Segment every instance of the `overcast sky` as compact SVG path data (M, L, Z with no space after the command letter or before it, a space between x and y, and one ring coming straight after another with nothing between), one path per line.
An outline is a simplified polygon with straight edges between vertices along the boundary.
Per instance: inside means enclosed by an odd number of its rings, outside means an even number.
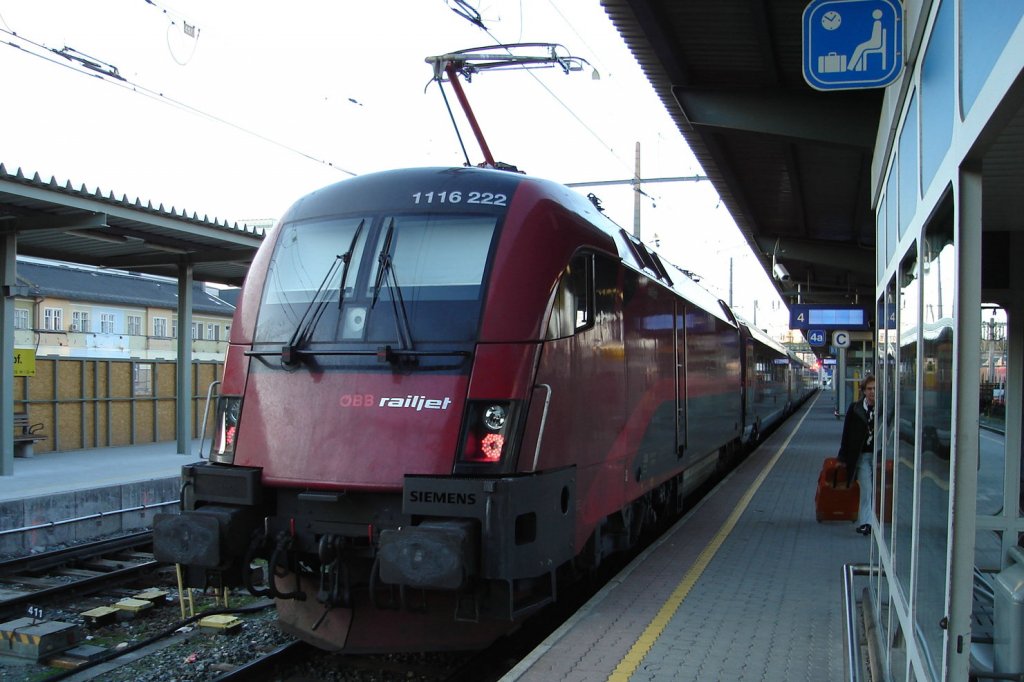
M568 75L557 69L479 73L465 88L495 158L538 176L565 183L630 178L636 141L641 143L643 177L689 176L703 172L597 0L466 0L478 12L487 31L456 14L457 0L296 0L0 0L0 164L71 183L231 221L279 217L300 195L347 177L388 168L463 164L465 160L426 57L501 42L554 42L593 66ZM709 182L646 185L641 211L643 239L660 243L659 251L673 263L698 273L711 291L728 300L730 257L734 262L733 301L739 312L750 319L757 299L759 326L786 325L786 313ZM581 189L599 194L611 218L628 229L633 225L633 193L628 186ZM471 162L483 161L470 131L457 114ZM93 64L93 71L53 52L66 48Z

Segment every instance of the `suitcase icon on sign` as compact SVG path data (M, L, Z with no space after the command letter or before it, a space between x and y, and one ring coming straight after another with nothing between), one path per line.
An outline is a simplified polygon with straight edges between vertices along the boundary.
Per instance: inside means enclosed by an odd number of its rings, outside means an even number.
M847 55L834 52L818 56L818 73L844 73L847 69Z

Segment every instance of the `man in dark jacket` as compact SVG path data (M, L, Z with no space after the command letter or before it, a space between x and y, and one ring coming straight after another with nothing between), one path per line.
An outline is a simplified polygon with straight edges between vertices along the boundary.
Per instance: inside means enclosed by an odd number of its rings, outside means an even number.
M871 533L870 523L872 492L872 460L874 429L875 379L870 375L861 380L860 389L862 399L851 404L846 414L838 457L846 466L848 480L855 475L860 487L860 505L856 525L856 532L866 535Z

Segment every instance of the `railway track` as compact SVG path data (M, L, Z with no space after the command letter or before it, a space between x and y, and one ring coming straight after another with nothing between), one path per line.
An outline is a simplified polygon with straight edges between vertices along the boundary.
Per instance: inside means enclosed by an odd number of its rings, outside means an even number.
M0 562L0 619L29 606L47 602L55 598L89 593L123 583L139 575L155 570L159 564L148 550L152 543L152 531L146 531L48 552L11 559Z
M400 656L380 654L340 654L321 651L304 642L294 641L280 646L249 662L213 678L213 682L268 682L286 679L335 679L379 681L412 680L419 682L485 682L498 679L498 676L478 675L481 667L474 667L472 676L465 676L466 663L482 655L478 653L410 654Z
M255 682L261 680L269 680L274 670L280 666L287 666L292 664L315 651L311 646L297 640L282 644L258 658L221 675L215 678L215 682Z

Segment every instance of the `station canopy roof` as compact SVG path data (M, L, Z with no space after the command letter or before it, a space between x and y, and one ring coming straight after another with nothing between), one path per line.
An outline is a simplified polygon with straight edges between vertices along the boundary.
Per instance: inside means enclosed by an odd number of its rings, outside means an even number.
M76 189L70 182L61 183L53 178L45 180L37 174L28 177L20 168L11 172L0 163L0 234L16 233L18 254L100 267L178 278L181 266L192 264L194 280L237 286L241 285L264 234L264 229L224 222L151 203L95 188L91 191L83 185Z
M875 285L875 226L870 197L872 155L879 124L883 94L882 89L835 92L814 91L802 78L801 16L809 0L602 0L603 5L770 277L777 262L791 275L788 281L773 280L786 303L858 304L873 308Z

